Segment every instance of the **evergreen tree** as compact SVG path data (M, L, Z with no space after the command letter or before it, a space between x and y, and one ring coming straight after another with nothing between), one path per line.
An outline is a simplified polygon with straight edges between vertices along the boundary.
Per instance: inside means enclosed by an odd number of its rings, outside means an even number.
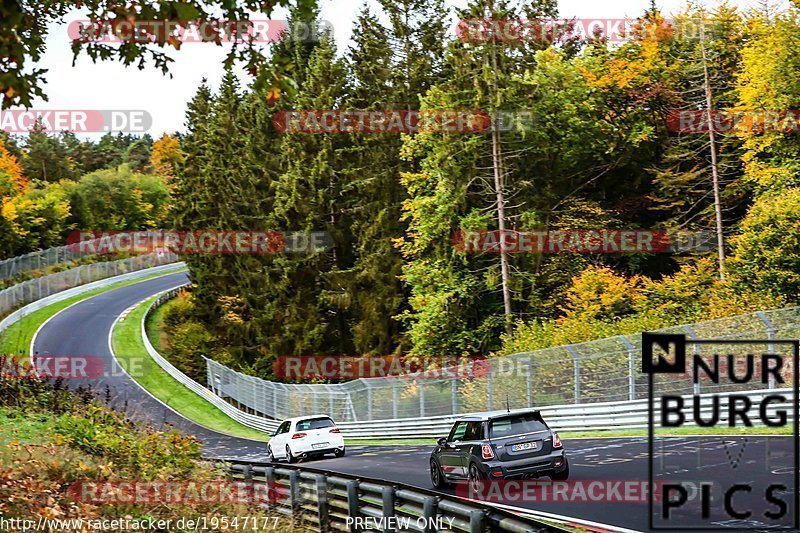
M75 169L67 155L67 150L63 143L56 136L52 136L47 133L41 121L37 120L28 135L22 162L24 173L31 180L42 183L49 182L57 182L63 179L69 179L75 177Z

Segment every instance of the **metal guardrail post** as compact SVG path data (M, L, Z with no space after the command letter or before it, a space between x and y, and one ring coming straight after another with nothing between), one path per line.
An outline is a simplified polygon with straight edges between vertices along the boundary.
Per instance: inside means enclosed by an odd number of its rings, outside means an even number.
M418 378L417 381L419 393L419 414L420 418L425 417L425 395L424 382Z
M636 400L635 377L635 362L636 352L633 345L626 337L621 335L619 337L627 349L629 358L628 364L629 380L629 400Z
M580 358L576 351L572 345L568 345L564 347L570 354L573 360L574 374L574 403L579 404L581 400L580 387Z
M388 486L384 486L382 489L382 513L383 517L387 518L395 516L395 508L396 500L394 487ZM388 527L384 529L384 533L392 533L392 529ZM388 525L390 521L386 519L385 523Z
M758 311L754 314L766 325L768 338L771 341L774 341L776 337L776 329L773 323L766 315L763 311ZM770 371L768 381L768 388L772 389L776 388L775 378L772 372ZM775 355L775 342L770 342L768 345L768 355Z
M451 377L451 408L452 414L457 414L458 410L458 396L457 377Z
M533 396L532 363L532 358L529 358L526 366L525 367L526 376L527 402L527 408L533 408Z
M244 468L244 473L245 481L249 483L253 482L253 469L251 464L247 464Z
M493 409L493 366L491 360L487 360L488 365L487 380L487 410L490 411Z
M692 380L694 381L693 388L693 394L698 395L701 393L700 380L694 376L694 369L692 371ZM698 338L696 334L692 328L688 325L684 325L683 328L686 333L691 339L695 340ZM692 343L692 351L694 358L700 355L700 346L696 343ZM694 367L692 364L692 369Z
M315 485L318 508L318 523L320 532L324 533L329 530L329 512L327 486L327 480L324 474L317 474L315 477Z
M396 419L398 418L399 392L398 387L397 380L392 380L393 408L393 418Z
M437 498L432 496L424 497L423 504L423 516L426 522L424 530L426 533L430 532L435 533L435 528L433 527L437 513Z
M281 496L278 492L278 485L276 484L275 477L274 467L267 466L264 470L266 488L268 492L267 495L268 503L271 505L276 505L280 502Z
M359 484L358 480L351 480L346 483L348 511L348 517L355 518L360 516L359 488ZM358 530L355 524L355 520L351 522L350 529L351 533L356 533Z
M289 487L290 505L293 514L297 514L300 508L299 493L299 472L296 470L292 470L289 475Z
M474 510L470 512L469 525L469 529L470 533L483 533L486 528L486 513L482 510Z
M361 380L364 385L366 386L367 390L367 420L373 420L373 397L372 388L368 380Z

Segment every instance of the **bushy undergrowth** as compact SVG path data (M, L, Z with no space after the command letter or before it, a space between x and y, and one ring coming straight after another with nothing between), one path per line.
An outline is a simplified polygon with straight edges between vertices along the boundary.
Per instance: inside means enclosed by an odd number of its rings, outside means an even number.
M110 503L85 501L75 497L75 488L78 483L157 482L214 482L224 478L224 471L215 464L201 459L201 445L196 439L169 428L138 427L122 414L104 407L91 390L69 391L59 382L50 383L36 379L12 377L7 373L0 376L0 515L9 518L37 519L41 517L64 519L79 518L88 520L102 518L154 519L205 518L211 523L213 518L232 516L269 517L268 511L251 505L207 502L200 504L121 502ZM276 530L294 530L287 518Z
M502 354L517 353L605 338L620 335L635 334L677 325L737 315L759 310L778 308L788 305L786 299L780 295L770 294L751 287L739 280L720 281L712 259L703 259L685 266L674 275L655 280L640 276L623 276L606 267L590 267L574 278L566 294L559 319L518 323L513 333L503 338Z

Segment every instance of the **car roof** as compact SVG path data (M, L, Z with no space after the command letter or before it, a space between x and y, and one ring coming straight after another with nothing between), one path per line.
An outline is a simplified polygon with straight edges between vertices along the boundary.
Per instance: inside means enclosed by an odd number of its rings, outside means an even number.
M281 423L289 422L294 423L300 421L312 419L327 418L333 420L332 417L326 414L312 414L314 415L309 415L291 418L282 420Z
M515 415L526 414L536 414L541 416L540 410L534 409L522 409L520 410L499 410L476 413L472 413L458 418L457 421L488 421L494 419L502 418Z

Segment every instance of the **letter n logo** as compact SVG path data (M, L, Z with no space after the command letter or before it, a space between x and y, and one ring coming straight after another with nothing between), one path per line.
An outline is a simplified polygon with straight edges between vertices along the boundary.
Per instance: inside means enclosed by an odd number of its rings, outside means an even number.
M642 368L644 373L684 373L686 366L686 342L685 335L642 333Z

